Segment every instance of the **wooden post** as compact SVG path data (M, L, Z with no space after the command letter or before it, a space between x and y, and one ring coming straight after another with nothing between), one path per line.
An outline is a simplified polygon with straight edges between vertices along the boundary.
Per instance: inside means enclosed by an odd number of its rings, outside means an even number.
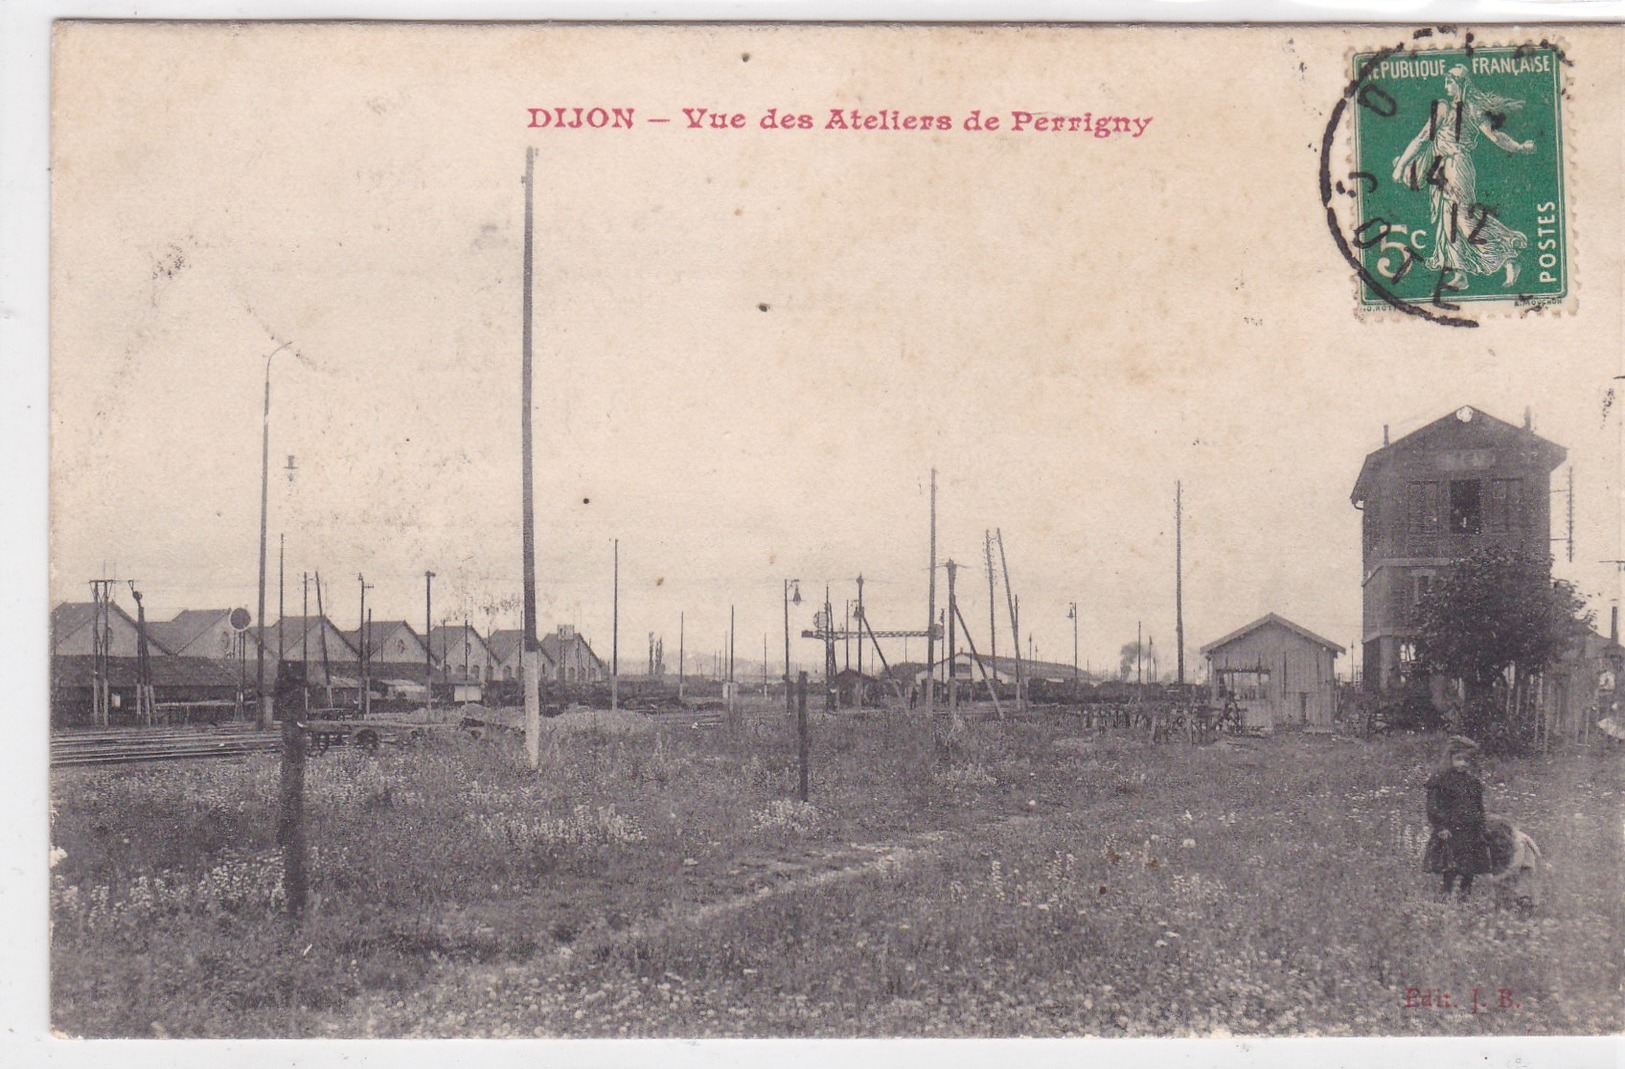
M299 916L305 909L307 897L306 836L303 808L305 761L305 739L303 729L292 709L284 707L277 710L281 723L282 760L281 764L278 839L283 848L283 882L286 899L285 908L290 915ZM308 662L301 662L301 674L308 672Z
M958 623L957 619L958 613L956 595L956 575L958 564L950 558L945 564L948 581L948 612L946 644L947 678L950 712L957 721L958 715L958 694L956 674L956 645L955 640Z
M1177 681L1182 687L1185 683L1185 646L1183 610L1182 555L1182 484L1176 481L1176 632L1177 654Z
M525 737L528 766L537 771L540 761L540 710L539 691L540 645L538 637L535 574L535 548L532 440L533 343L533 192L536 149L532 146L526 148L526 168L523 180L525 197L522 260L523 282L522 305L522 566L523 600L522 675L524 683Z
M278 621L277 628L278 660L279 672L281 662L286 659L283 620L285 613L285 534L279 532L278 591Z
M1002 708L993 685L994 681L990 676L987 667L975 647L968 624L964 620L963 614L959 612L956 605L955 611L958 617L959 625L965 632L965 638L974 662L981 668L983 678L989 689L989 693L999 719L1003 719Z
M618 710L618 551L618 537L614 542L612 614L612 671L611 686L612 710Z
M995 529L995 537L999 550L1000 562L1011 620L1012 643L1015 656L1017 700L1018 709L1025 712L1027 705L1027 698L1024 673L1019 640L1019 615L1017 605L1017 600L1013 594L1009 578L1006 554L1002 538L1002 529Z
M927 664L925 682L926 707L928 711L934 707L935 639L937 623L936 595L936 471L933 467L931 471L930 504L930 547L928 593Z
M315 575L319 625L320 629L319 634L324 672L323 676L326 693L326 707L330 712L334 700L329 646L327 640L327 627L320 575L319 570Z
M424 637L425 641L425 670L426 704L432 711L433 705L432 678L433 655L432 650L432 581L436 574L426 569L425 608L426 608Z
M989 659L993 662L995 677L997 673L996 658L997 654L996 635L996 605L995 576L992 559L992 536L990 531L984 531L984 551L989 587L989 609L990 643Z
M799 799L804 802L809 799L809 766L810 752L807 710L807 672L801 671L798 676L797 693L798 746L799 764Z

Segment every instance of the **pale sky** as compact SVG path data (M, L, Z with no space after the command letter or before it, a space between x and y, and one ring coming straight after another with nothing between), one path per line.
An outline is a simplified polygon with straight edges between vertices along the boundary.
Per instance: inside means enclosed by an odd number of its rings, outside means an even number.
M689 648L708 667L736 606L739 659L783 657L782 580L843 607L860 572L875 628L925 626L929 470L939 470L939 558L961 561L962 609L981 645L988 625L982 532L1001 527L1024 626L1042 659L1071 660L1070 601L1080 605L1080 661L1111 666L1139 622L1174 663L1174 482L1183 481L1186 645L1193 649L1273 610L1347 647L1360 630L1359 515L1347 498L1366 453L1467 403L1514 423L1530 405L1538 432L1567 447L1577 480L1574 578L1606 628L1620 548L1618 414L1605 421L1602 400L1621 359L1621 148L1618 32L1574 28L1567 135L1578 305L1565 315L1497 316L1475 331L1356 314L1352 275L1328 235L1318 190L1319 144L1350 46L1370 46L1372 30L1127 30L148 27L69 26L58 41L53 185L52 601L87 600L90 577L138 578L155 618L186 608L255 606L264 355L291 340L272 365L269 619L275 619L276 538L287 535L288 613L298 614L301 572L321 570L333 619L355 627L360 572L375 616L424 624L424 570L435 570L435 622L466 610L475 626L516 626L520 578L521 179L527 145L538 149L535 243L536 507L541 627L573 622L609 657L612 539L621 539L621 667L639 671L652 630L674 661L682 612ZM966 131L959 124L973 109L1151 117L1142 137ZM822 130L833 107L952 116L949 132ZM527 130L528 107L633 107L632 130ZM686 130L684 106L747 114L744 129ZM814 130L760 130L767 107L812 114ZM794 658L816 666L818 647L797 637ZM1010 643L1000 588L999 647Z

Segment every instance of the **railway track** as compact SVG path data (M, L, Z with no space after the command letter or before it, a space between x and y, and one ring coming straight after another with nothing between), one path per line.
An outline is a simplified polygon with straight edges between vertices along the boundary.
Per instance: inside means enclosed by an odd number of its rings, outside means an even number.
M264 731L244 725L224 728L139 728L61 733L51 737L51 767L65 767L228 757L275 750L281 744L278 731Z
M68 767L230 757L277 750L280 746L280 732L264 731L243 724L218 728L135 728L64 732L51 737L50 767ZM683 727L714 727L723 724L725 717L721 710L662 710L649 716L654 722Z

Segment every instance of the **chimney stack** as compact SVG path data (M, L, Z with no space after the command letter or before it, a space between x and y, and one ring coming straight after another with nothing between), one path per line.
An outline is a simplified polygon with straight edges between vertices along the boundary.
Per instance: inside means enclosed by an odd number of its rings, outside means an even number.
M1383 424L1383 446L1386 447L1390 444L1389 439L1389 424Z

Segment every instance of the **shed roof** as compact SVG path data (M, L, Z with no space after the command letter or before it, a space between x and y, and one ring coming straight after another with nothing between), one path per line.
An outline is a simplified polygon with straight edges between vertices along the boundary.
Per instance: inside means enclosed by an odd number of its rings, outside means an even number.
M211 609L207 610L183 610L169 621L147 621L148 638L155 638L162 646L171 651L182 650L201 635L206 630L221 620L230 616L231 609Z
M148 658L153 687L191 687L236 688L238 681L236 675L228 670L223 663L208 658L179 656L161 656ZM55 655L51 660L54 685L65 687L90 687L95 679L95 656L87 654ZM106 659L109 684L116 687L132 686L138 682L138 657L112 657Z
M366 627L366 644L370 652L380 650L382 642L403 628L420 646L423 642L407 620L370 621ZM351 643L357 645L361 642L362 628L348 629L342 632Z
M1200 652L1206 655L1243 637L1271 624L1277 625L1312 643L1319 645L1331 651L1335 656L1343 652L1343 647L1324 638L1293 622L1272 612L1236 630L1213 642L1201 647Z
M50 633L57 643L96 619L96 603L92 601L64 601L50 612ZM116 616L121 617L131 627L135 627L135 622L116 600L108 604Z
M462 624L436 626L429 632L429 642L431 654L444 649L449 657L452 650L460 650L465 640L490 652L491 646L474 627Z
M556 632L542 636L540 640L541 649L554 664L559 663L565 642L573 645L579 644L591 659L601 667L604 663L579 632L572 631L562 639Z
M488 644L493 660L499 663L504 662L513 657L523 641L524 633L523 629L502 629L492 632ZM543 664L556 664L556 659L544 643L539 644Z
M278 621L283 629L283 645L290 650L298 646L302 636L308 636L309 648L313 657L320 654L320 627L325 618L318 616L287 616ZM351 635L341 629L328 618L326 625L342 644L342 649L328 649L330 658L354 657L358 653L352 643ZM271 624L266 629L268 643L275 634L277 624Z

